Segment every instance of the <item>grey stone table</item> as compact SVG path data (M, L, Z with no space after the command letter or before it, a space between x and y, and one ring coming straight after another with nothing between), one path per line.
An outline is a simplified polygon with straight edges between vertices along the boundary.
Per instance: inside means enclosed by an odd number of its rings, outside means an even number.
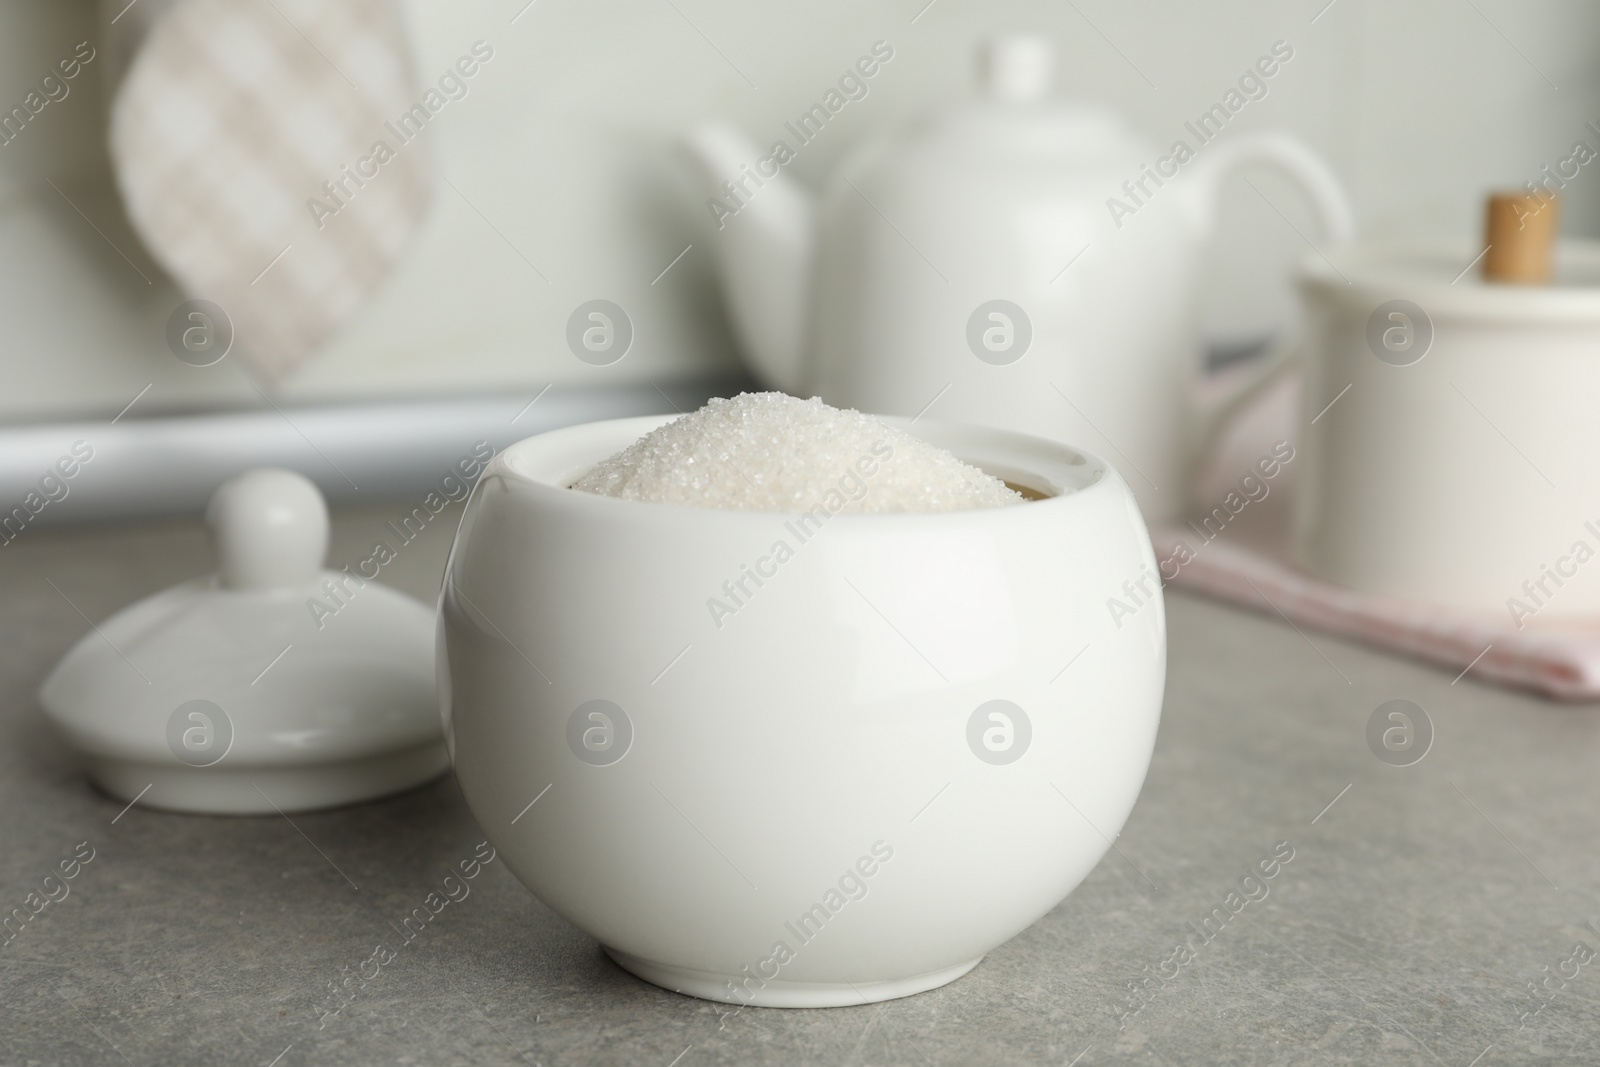
M732 1064L1428 1063L1485 1067L1517 1062L1595 1062L1600 1031L1600 936L1600 714L1510 693L1204 601L1170 596L1171 666L1164 719L1149 779L1117 848L1063 904L953 985L905 1000L854 1009L738 1011L666 992L632 978L492 863L336 1015L331 985L353 971L482 839L452 779L382 803L294 818L205 819L126 809L91 790L41 722L34 693L52 662L95 621L133 599L202 570L210 558L198 523L169 523L70 530L30 529L0 552L0 912L20 906L82 841L94 856L0 955L0 1064L619 1064L674 1067ZM1424 708L1436 731L1431 750L1414 766L1394 767L1374 756L1365 732L1375 707L1398 697ZM385 570L393 583L431 601L455 522L444 515ZM336 516L333 562L359 558L399 506ZM1225 923L1205 921L1273 850L1294 856Z

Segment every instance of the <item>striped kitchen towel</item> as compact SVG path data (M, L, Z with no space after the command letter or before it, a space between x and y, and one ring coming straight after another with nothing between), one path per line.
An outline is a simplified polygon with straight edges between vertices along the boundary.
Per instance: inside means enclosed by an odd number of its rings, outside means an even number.
M1257 544L1234 542L1224 536L1205 543L1188 526L1157 525L1150 532L1158 560L1173 560L1166 568L1172 587L1199 592L1271 615L1295 626L1312 628L1432 662L1465 676L1531 689L1554 698L1575 701L1600 700L1600 624L1531 624L1518 631L1502 613L1489 615L1358 592L1312 578Z
M122 67L112 100L109 142L117 182L131 221L148 247L189 296L218 304L232 320L238 351L260 378L273 382L319 349L383 282L426 213L433 182L426 144L397 143L384 124L411 110L417 95L400 14L391 0L139 0L105 1L113 72Z

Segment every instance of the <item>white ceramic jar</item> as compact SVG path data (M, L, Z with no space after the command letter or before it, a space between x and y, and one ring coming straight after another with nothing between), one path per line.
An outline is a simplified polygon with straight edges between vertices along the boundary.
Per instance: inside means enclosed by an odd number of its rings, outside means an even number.
M670 989L727 1002L788 1006L849 1004L907 995L951 981L1057 904L1104 855L1133 807L1151 756L1165 681L1165 621L1148 536L1128 486L1105 461L1055 443L994 429L887 420L1048 499L1006 508L940 513L817 516L685 508L608 498L566 488L581 474L666 420L648 417L572 427L525 440L500 453L477 486L453 548L440 605L440 680L447 736L465 798L501 857L541 900L592 936L627 970Z
M1557 285L1535 287L1484 283L1470 264L1478 249L1356 246L1305 262L1300 283L1311 314L1302 483L1293 549L1295 561L1316 576L1359 590L1482 611L1512 624L1600 615L1600 471L1593 426L1600 408L1600 244L1568 240L1561 255Z

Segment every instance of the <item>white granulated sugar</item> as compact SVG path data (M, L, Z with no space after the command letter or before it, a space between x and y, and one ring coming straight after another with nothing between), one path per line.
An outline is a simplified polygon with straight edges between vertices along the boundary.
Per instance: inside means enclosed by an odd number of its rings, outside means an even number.
M835 409L818 399L802 400L770 391L711 400L705 407L659 428L600 464L573 484L574 489L631 500L708 508L803 513L821 505L829 512L875 513L952 511L1021 504L1025 498L995 477L963 462L949 452L856 411Z

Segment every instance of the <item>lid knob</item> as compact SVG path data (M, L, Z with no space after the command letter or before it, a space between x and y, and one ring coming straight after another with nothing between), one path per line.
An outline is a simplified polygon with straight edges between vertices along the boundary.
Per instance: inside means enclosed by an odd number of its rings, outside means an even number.
M1043 99L1049 92L1053 71L1054 48L1048 38L1032 34L1016 34L996 37L983 43L978 52L978 76L981 89L990 98L1010 103L1028 103Z
M1503 193L1490 195L1487 206L1485 234L1486 249L1481 274L1486 282L1541 285L1549 283L1554 275L1555 248L1558 241L1560 203L1558 194L1543 191L1536 193Z
M221 485L209 501L206 517L223 587L233 589L262 589L301 586L314 581L320 572L328 547L329 521L325 500L313 482L297 472L276 468L258 468L240 474Z

